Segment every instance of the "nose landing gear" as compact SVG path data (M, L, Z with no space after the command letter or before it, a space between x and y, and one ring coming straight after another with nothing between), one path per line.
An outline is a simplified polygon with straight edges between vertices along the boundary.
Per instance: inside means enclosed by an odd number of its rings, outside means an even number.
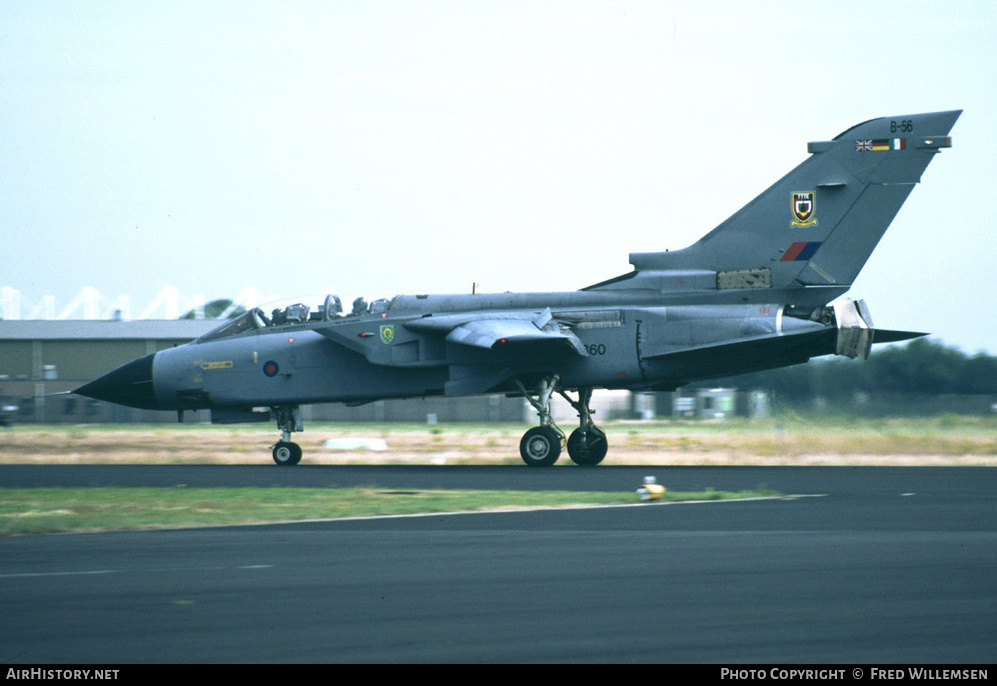
M303 451L299 445L290 441L291 432L303 430L303 423L299 406L279 406L272 409L277 419L278 428L282 433L282 440L277 442L272 448L273 461L279 466L290 466L297 465L301 460Z
M280 466L293 466L300 462L302 455L302 449L298 444L288 441L280 441L273 446L272 453L273 458L276 464Z

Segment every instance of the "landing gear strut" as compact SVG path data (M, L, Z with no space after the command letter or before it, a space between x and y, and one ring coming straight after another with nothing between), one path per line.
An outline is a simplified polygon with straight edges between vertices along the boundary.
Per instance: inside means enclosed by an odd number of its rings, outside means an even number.
M521 440L520 447L521 457L528 466L535 467L551 466L556 462L560 455L565 438L563 433L553 423L550 410L550 402L559 377L555 375L542 379L535 399L517 378L516 382L524 396L538 412L541 425L526 432Z
M522 459L528 466L550 466L556 462L565 444L565 435L553 422L550 410L550 401L555 390L579 413L579 428L574 430L567 439L566 445L569 456L577 465L592 466L599 464L607 454L608 444L605 432L594 424L591 417L590 403L592 394L592 388L582 388L578 390L578 400L572 400L563 390L557 389L558 375L554 375L543 379L537 392L532 395L520 381L516 380L521 392L538 412L541 425L526 432L521 441L520 450Z
M574 401L562 391L558 391L578 413L580 426L572 432L567 441L567 450L572 461L581 466L596 466L604 459L608 450L608 444L605 432L596 426L591 419L592 411L589 406L592 393L592 388L583 388L578 390L578 400Z
M302 448L297 444L290 441L292 431L303 431L303 423L299 406L278 406L272 408L277 420L278 429L282 432L282 440L277 442L272 448L273 461L280 466L291 466L296 465L300 462L302 455Z

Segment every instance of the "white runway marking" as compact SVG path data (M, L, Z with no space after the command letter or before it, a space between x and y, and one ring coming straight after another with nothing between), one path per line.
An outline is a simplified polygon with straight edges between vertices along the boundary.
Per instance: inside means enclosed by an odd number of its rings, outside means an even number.
M57 577L84 576L112 574L134 573L138 571L151 572L202 571L206 569L201 566L196 568L171 568L165 569L161 568L140 570L92 570L57 572L59 571L4 574L0 574L1 579ZM263 569L274 568L273 564L258 564L256 565L239 565L233 569ZM228 567L213 567L212 569L232 569Z

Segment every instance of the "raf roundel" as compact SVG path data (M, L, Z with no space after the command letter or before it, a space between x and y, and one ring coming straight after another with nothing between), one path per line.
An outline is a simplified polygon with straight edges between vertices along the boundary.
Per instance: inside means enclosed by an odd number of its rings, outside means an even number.
M276 376L279 371L279 365L274 361L267 361L263 366L263 371L266 376L271 377Z

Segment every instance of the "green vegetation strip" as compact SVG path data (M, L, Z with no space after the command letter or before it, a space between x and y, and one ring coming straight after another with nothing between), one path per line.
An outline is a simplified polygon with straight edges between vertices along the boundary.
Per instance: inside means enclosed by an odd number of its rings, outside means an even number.
M61 532L211 526L311 519L545 507L562 507L640 502L635 493L433 490L413 490L365 488L255 488L212 489L178 487L160 488L0 489L0 535L11 535ZM707 491L693 493L666 493L662 500L720 500L779 495L768 490L733 492Z

